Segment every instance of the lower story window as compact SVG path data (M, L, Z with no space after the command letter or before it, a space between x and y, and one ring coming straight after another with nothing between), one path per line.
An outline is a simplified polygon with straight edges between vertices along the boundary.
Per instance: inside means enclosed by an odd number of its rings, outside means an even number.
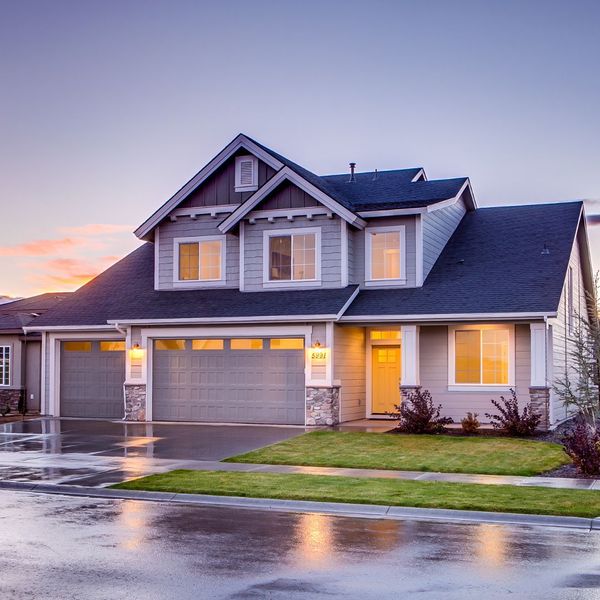
M6 386L10 385L10 363L11 355L10 357L11 350L11 346L0 346L0 385Z
M456 328L453 333L454 337L454 384L508 385L510 381L510 329L503 327L490 327L470 328Z

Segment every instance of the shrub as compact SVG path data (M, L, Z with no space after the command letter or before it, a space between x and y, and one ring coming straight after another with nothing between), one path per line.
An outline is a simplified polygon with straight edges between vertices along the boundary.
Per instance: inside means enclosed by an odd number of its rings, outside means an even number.
M430 392L426 390L422 390L418 389L410 394L401 404L395 406L397 412L390 415L399 420L398 430L407 433L423 434L438 433L445 431L444 425L454 422L450 417L440 417L441 405L434 406Z
M8 415L10 412L10 405L7 403L0 407L0 416L4 417Z
M499 402L493 399L491 401L500 413L499 415L485 414L486 418L490 419L492 426L496 429L501 430L510 435L515 436L529 436L533 434L541 419L541 416L533 412L530 404L524 408L522 414L519 411L518 399L515 390L510 389L511 396L508 400L502 395Z
M467 434L476 434L480 426L480 423L477 418L478 417L478 413L467 412L466 417L461 420L461 424L463 432Z
M596 475L600 474L600 434L581 417L577 420L574 428L563 436L562 441L564 449L567 454L581 473L585 475Z

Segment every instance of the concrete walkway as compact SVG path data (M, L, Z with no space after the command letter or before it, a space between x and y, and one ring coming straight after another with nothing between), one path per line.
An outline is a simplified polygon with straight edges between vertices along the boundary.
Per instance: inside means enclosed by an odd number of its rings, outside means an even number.
M409 480L500 485L531 486L572 489L595 490L600 490L600 480L548 477L504 476L471 474L410 471L323 467L258 464L240 463L228 463L212 461L195 461L194 468L204 470L250 472L324 475L366 478L384 478Z

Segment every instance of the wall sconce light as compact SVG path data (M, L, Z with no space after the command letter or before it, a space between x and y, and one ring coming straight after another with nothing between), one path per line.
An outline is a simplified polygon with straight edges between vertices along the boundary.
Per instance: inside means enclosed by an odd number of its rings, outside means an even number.
M319 340L316 340L313 345L313 347L318 349L319 348L321 347L321 344Z
M142 359L144 355L144 349L142 349L138 343L135 343L130 350L130 355L132 359Z

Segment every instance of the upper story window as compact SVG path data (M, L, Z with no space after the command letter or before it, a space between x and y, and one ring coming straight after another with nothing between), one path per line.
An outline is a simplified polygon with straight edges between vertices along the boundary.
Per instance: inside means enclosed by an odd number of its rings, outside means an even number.
M450 385L461 386L504 386L513 385L514 375L514 325L462 325L449 328L449 345Z
M258 188L258 159L252 155L236 156L235 163L235 192L243 192L256 191Z
M174 240L174 253L175 257L174 272L174 282L184 283L203 282L221 282L225 280L225 236L207 236L200 238L179 238Z
M366 259L366 284L376 285L405 283L406 278L405 269L405 226L394 226L390 227L377 227L365 229Z
M264 231L264 283L293 282L310 282L314 283L320 281L320 228L302 228L304 229Z
M0 386L10 386L10 380L11 346L0 346Z

